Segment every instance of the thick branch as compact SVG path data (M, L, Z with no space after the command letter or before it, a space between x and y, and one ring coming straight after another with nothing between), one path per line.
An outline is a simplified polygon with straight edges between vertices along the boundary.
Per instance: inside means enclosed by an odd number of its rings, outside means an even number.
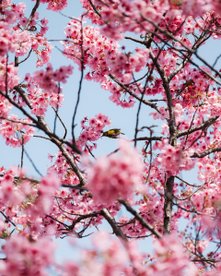
M169 113L169 121L168 121L170 133L170 144L174 146L175 138L176 127L175 124L175 117L173 109L172 95L171 94L168 80L166 76L165 75L164 71L161 67L154 55L150 52L150 56L162 80L162 82L165 93L167 100L167 105Z
M197 158L202 158L212 153L219 152L221 152L221 148L220 147L218 148L212 148L205 151L201 153L195 153L190 157Z
M113 231L116 235L117 236L126 241L127 241L127 239L125 235L122 231L117 225L115 220L114 219L110 214L106 208L104 208L101 212L101 214L108 222L112 228Z
M174 176L171 176L167 179L165 187L165 191L164 198L165 196L164 209L164 233L170 233L171 229L172 210L173 204L173 192L174 180Z
M139 213L130 206L127 202L123 200L119 200L119 201L127 210L128 211L139 221L141 225L147 229L154 235L158 238L161 238L161 234L151 225L143 218L141 217Z
M170 91L169 82L164 72L164 71L152 53L150 53L150 56L152 60L155 65L158 72L162 80L162 82L166 96L167 100L167 105L169 113L169 118L168 122L169 130L170 135L169 142L172 146L176 145L177 136L176 138L176 123L175 116L173 108L172 96ZM171 227L172 212L173 204L173 192L174 180L174 176L170 176L167 180L165 185L164 192L165 201L164 202L164 233L170 233Z
M203 130L207 128L211 125L216 122L216 121L219 117L220 116L217 116L213 117L209 119L200 125L194 128L192 128L188 130L180 132L177 134L177 138L181 138L180 137L188 135L195 132L199 130Z

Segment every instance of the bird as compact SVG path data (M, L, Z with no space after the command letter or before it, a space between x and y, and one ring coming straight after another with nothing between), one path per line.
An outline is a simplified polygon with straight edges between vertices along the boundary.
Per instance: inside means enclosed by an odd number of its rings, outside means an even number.
M124 134L124 133L121 132L121 129L117 128L112 128L114 129L110 129L104 132L102 132L102 136L115 139L120 137L118 136L121 134L125 135Z

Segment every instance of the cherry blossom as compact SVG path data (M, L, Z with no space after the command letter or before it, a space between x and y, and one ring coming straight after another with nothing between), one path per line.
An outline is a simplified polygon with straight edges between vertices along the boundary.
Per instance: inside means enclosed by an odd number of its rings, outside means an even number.
M26 143L30 140L33 135L34 131L32 126L30 126L30 121L27 119L19 119L15 116L11 116L8 120L2 120L0 124L0 134L4 137L6 144L15 147L21 146L21 145Z
M60 0L41 0L42 3L47 3L48 5L48 7L46 7L50 10L57 11L64 9L67 5L67 0L64 1Z
M132 149L127 141L121 140L120 147L120 156L113 155L109 157L102 157L94 164L88 177L88 186L94 195L95 201L103 203L110 203L120 198L129 198L133 192L141 190L142 172L143 167L141 162L140 157L136 151Z
M2 275L10 273L10 275L47 275L46 271L49 265L53 264L53 260L54 246L51 240L45 238L41 239L37 242L33 240L28 240L28 238L19 235L15 235L4 247L3 251L7 258L7 262L1 261L0 270Z

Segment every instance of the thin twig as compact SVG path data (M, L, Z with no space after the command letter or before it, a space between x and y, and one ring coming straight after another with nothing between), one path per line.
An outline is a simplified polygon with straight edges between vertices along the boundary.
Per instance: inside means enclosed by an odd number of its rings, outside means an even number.
M81 22L81 43L80 47L81 51L81 55L80 70L81 70L79 83L77 95L77 99L74 110L72 118L72 136L74 144L75 142L75 136L74 132L75 126L75 121L78 109L79 106L81 93L83 81L84 75L84 50L83 46L84 40L83 30L83 26L82 19L83 21L83 17L82 15Z

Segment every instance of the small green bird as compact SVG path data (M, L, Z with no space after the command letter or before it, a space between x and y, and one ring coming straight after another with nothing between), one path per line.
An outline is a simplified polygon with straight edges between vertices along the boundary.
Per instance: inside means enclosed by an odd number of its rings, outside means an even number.
M110 129L104 132L102 132L102 136L105 136L106 137L115 139L119 137L120 134L124 134L123 135L125 134L121 132L121 129L113 128L115 129Z

